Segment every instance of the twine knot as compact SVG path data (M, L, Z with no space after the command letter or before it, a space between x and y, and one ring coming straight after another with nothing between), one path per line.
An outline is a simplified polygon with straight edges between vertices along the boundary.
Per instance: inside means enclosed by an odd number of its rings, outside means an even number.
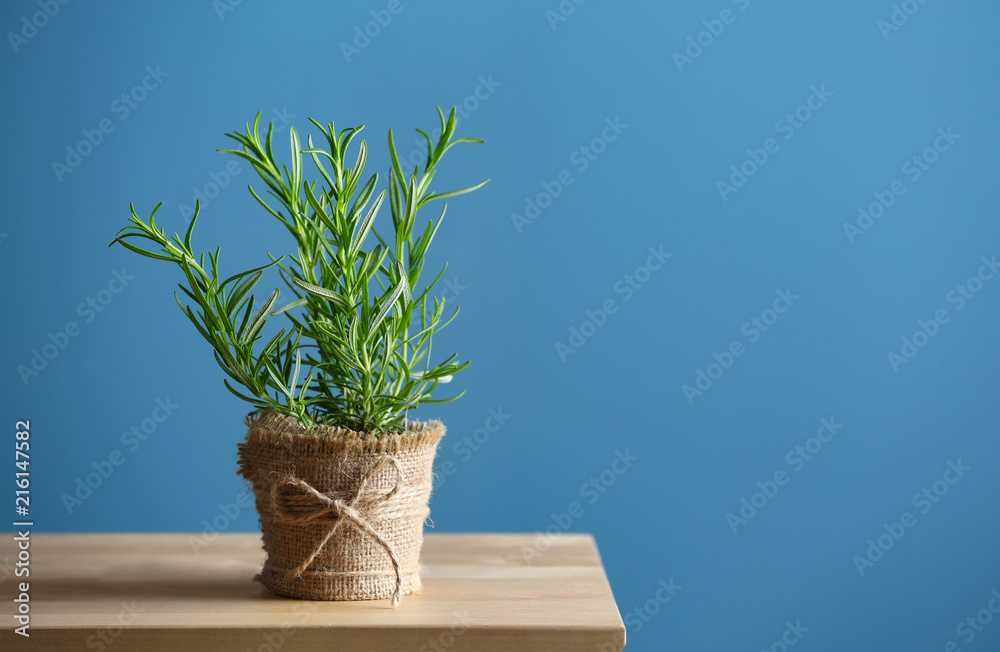
M286 574L286 581L291 581L305 572L336 532L342 523L346 522L367 535L385 549L392 563L396 578L396 584L392 599L393 608L398 606L402 595L403 583L401 564L394 548L368 521L387 503L398 494L403 485L404 477L401 465L395 457L387 456L381 459L372 472L365 477L353 494L338 493L324 494L304 480L292 477L280 479L271 488L270 499L277 515L284 520L300 524L329 523L330 527L313 552L297 567ZM366 489L369 483L387 463L392 463L396 472L396 480L392 489L386 494Z

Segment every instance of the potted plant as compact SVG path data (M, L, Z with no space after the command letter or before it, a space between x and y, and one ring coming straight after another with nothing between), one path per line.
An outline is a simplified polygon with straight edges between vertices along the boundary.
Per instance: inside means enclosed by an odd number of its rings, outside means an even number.
M239 471L254 491L267 558L258 579L274 593L290 597L330 600L392 599L392 604L421 587L419 557L432 482L433 458L445 428L439 421L411 421L410 412L422 404L455 400L431 398L435 388L469 365L453 355L435 364L431 352L432 338L458 314L446 315L444 300L430 293L444 270L428 283L420 284L425 256L446 212L418 227L418 212L428 204L473 191L487 182L452 192L433 193L430 188L441 157L456 143L484 141L467 138L454 139L455 110L446 118L439 108L441 132L437 140L417 129L427 142L426 164L405 177L389 130L388 143L392 164L387 185L393 234L384 236L373 226L387 191L376 193L378 174L361 183L368 147L361 139L351 168L347 152L363 127L341 130L312 120L326 142L302 148L295 128L290 129L291 166L279 165L272 150L272 124L261 141L258 114L251 129L226 135L239 143L240 149L220 150L246 159L267 186L268 201L250 187L254 199L294 237L294 249L282 257L268 252L267 264L223 278L220 269L220 249L196 255L191 244L200 204L184 235L169 236L155 222L156 207L145 223L131 206L131 223L112 241L146 257L176 263L185 275L176 298L181 309L212 347L215 359L226 375L225 387L254 407L246 420L249 431L239 448ZM279 288L259 302L254 290L267 270L273 267L294 299L279 305ZM321 178L305 180L302 162L310 157ZM263 335L275 316L285 324L275 332ZM136 244L137 239L155 244L148 249Z

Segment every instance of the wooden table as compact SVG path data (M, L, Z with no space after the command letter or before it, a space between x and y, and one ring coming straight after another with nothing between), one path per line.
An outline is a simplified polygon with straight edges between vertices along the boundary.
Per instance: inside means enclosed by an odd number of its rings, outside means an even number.
M11 572L18 555L12 534L3 534L0 544L4 622L0 635L0 650L96 650L106 652L177 650L245 651L346 650L382 652L493 651L620 651L625 643L625 629L591 535L566 534L550 539L551 547L527 561L521 546L535 546L536 536L515 534L427 534L422 559L426 566L423 595L404 597L400 607L392 609L389 601L339 603L291 600L272 595L252 579L262 565L263 553L258 534L224 534L195 552L191 534L31 534L30 578L15 577ZM30 582L30 639L13 633L16 590L25 578Z

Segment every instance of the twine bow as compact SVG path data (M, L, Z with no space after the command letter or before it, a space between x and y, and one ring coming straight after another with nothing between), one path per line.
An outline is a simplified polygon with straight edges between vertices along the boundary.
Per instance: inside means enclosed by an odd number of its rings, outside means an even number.
M402 489L404 476L400 463L395 457L385 456L372 472L363 479L353 496L340 494L324 494L303 480L296 478L286 478L279 480L272 486L270 498L278 516L287 521L303 524L316 523L330 523L330 528L312 553L297 567L286 574L286 581L299 577L312 563L336 532L341 523L347 522L382 546L390 557L396 577L396 584L392 599L393 608L398 606L402 594L403 580L400 561L393 547L369 522L372 512L392 499ZM391 463L396 469L396 481L391 491L386 494L366 490L371 479L376 476L386 463ZM284 488L291 488L298 491L281 493Z

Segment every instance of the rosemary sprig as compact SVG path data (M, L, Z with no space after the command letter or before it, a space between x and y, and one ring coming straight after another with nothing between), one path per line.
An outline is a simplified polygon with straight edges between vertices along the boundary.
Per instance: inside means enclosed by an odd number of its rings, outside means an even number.
M199 204L184 236L168 236L155 222L156 206L146 223L131 209L130 224L112 241L144 256L177 264L185 276L176 302L213 348L215 359L225 372L227 389L259 410L270 409L296 418L304 425L327 424L378 434L405 429L408 412L421 404L454 400L431 398L435 388L469 365L453 355L435 364L431 362L431 339L458 314L458 306L447 315L444 300L429 294L445 270L424 286L420 284L427 251L445 215L446 203L437 218L417 229L418 212L429 203L469 193L485 184L436 194L429 190L440 159L454 144L484 141L468 138L453 139L456 123L454 109L448 117L438 108L442 134L436 142L421 130L429 148L425 165L405 177L389 130L388 143L392 164L387 189L375 194L379 179L376 173L361 184L368 146L362 139L350 155L352 142L364 126L340 130L310 119L321 132L319 147L309 135L303 149L297 131L290 129L290 166L278 164L272 148L273 125L269 123L265 138L260 137L260 115L243 132L227 133L241 148L221 150L247 160L267 187L267 200L250 187L254 199L294 237L294 252L278 257L268 252L269 263L219 281L220 248L196 257L190 241L201 209ZM294 299L279 307L277 287L257 309L253 290L273 265ZM388 242L375 228L375 221L388 193L393 235ZM280 315L288 324L265 342L261 333L268 319ZM309 156L321 178L304 180L303 159ZM159 248L138 247L135 239L151 242ZM378 243L368 247L372 235Z

